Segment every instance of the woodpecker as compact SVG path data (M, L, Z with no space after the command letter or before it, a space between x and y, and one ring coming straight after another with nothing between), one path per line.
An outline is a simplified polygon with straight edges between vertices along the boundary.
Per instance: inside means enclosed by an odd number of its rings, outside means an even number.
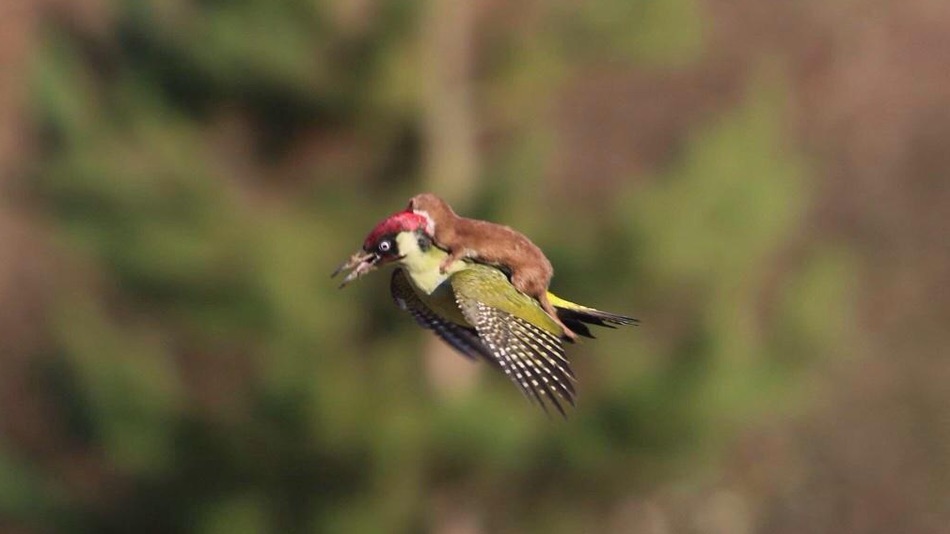
M432 193L422 193L411 198L407 209L426 218L427 224L426 230L434 239L437 245L449 253L440 265L440 271L445 272L448 265L459 259L467 258L504 267L509 270L511 283L521 292L538 300L544 310L561 328L565 336L574 342L578 336L559 319L556 311L547 296L553 270L551 263L540 249L525 235L507 226L457 215L447 202Z
M391 276L390 291L396 305L411 314L419 325L430 330L463 355L472 359L481 359L504 372L520 389L524 395L547 411L547 403L552 405L562 414L566 416L562 401L575 405L574 374L564 352L564 323L581 336L593 338L588 325L611 327L638 324L635 318L604 312L564 300L550 293L545 294L555 309L559 322L552 319L537 300L517 290L504 271L496 267L461 258L442 265L449 254L437 246L431 234L427 232L428 218L409 209L395 214L379 223L365 238L362 248L333 272L332 277L348 269L340 288L385 264L394 263L398 265Z

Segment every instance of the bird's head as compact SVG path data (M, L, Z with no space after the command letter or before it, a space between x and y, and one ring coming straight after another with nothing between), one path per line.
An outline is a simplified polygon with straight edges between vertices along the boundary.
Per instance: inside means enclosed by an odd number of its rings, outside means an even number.
M379 223L372 229L364 240L362 248L336 269L330 277L334 277L345 270L351 270L343 279L341 287L387 263L402 260L405 256L405 252L400 253L400 235L405 234L425 233L428 222L425 217L410 210L405 210L394 214Z

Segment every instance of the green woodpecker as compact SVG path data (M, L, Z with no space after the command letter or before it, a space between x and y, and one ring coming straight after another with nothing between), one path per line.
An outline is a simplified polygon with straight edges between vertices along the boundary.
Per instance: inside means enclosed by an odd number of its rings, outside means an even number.
M563 341L569 340L560 324L548 315L537 300L517 290L503 271L496 267L467 260L457 260L442 266L449 254L436 246L427 229L428 219L417 213L403 210L380 223L368 234L361 249L335 271L333 277L345 270L350 270L340 287L386 263L396 263L400 266L392 274L390 289L396 305L411 314L420 326L430 330L463 355L473 359L482 358L508 375L529 399L533 399L546 411L546 402L554 405L561 414L565 413L559 398L574 406L575 399L574 375L564 353ZM579 335L593 338L588 325L611 327L637 324L637 319L600 311L573 303L547 292L561 322Z

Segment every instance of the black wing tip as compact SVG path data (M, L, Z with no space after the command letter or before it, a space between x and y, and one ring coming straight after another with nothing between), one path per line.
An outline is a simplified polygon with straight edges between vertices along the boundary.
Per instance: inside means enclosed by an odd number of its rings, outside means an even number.
M540 382L529 385L535 397L547 413L546 403L553 404L563 418L567 420L567 411L563 402L575 408L576 389L574 385L576 378L570 364L564 356L562 346L557 343L564 340L550 334L538 330L529 323L515 316L514 321L522 326L525 330L514 330L515 338L520 340L533 354L527 356L535 376L540 378ZM547 336L552 344L543 348L529 338L534 337L534 341L538 341L537 336Z
M564 409L558 401L555 395L550 395L550 393L547 397L549 402L553 403L556 408L563 418L566 419L567 417L566 411Z
M568 420L568 412L560 401L566 402L572 408L576 408L575 395L566 396L558 392L553 392L543 387L530 387L530 395L524 395L531 403L540 407L549 418L552 414L548 408L549 404L554 406L557 411L564 420Z
M538 405L550 417L549 405L554 407L563 418L567 418L566 405L574 406L575 388L573 384L576 379L564 354L562 339L557 335L542 329L524 319L478 301L468 303L458 302L468 322L474 325L475 331L510 381L514 383L530 403Z

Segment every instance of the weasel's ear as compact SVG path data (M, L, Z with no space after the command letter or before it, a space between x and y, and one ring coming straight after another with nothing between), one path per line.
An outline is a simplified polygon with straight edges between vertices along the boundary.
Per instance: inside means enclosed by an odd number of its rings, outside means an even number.
M414 197L409 200L409 201L405 210L406 211L413 211L415 208L414 203L415 205L415 199Z

